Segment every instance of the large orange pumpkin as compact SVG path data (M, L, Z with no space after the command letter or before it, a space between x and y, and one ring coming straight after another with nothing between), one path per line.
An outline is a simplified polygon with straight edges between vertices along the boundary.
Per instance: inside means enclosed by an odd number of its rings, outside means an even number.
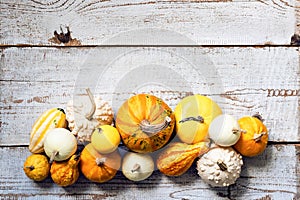
M101 154L96 151L93 147L91 143L89 143L83 150L81 153L80 160L80 167L81 171L86 178L94 182L102 183L106 182L110 180L115 176L121 165L121 157L118 150L115 151L109 154Z
M238 122L242 131L241 135L238 141L234 146L234 147L238 152L244 156L252 157L261 154L265 149L267 145L268 139L268 131L266 127L262 122L260 116L259 118L252 116L246 116L239 119Z
M164 101L157 97L152 95L146 94L138 94L128 99L120 108L117 114L116 121L116 126L120 134L124 144L126 146L133 151L141 153L146 153L155 151L161 148L168 142L171 137L173 130L175 122L175 118L173 113L171 109Z

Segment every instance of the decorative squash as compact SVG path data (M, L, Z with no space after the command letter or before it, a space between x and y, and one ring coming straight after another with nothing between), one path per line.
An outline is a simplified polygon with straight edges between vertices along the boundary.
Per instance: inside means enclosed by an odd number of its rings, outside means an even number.
M65 114L63 109L59 108L53 108L44 112L35 122L32 128L32 130L30 134L30 141L29 148L30 152L35 153L39 153L43 152L43 148L44 142L46 136L49 131L55 128L63 128L67 127L66 115Z
M239 126L238 121L232 116L227 114L224 114L217 116L211 123L209 127L209 136L217 145L226 147L234 145L239 139L242 131Z
M208 128L211 122L214 118L222 113L221 109L214 101L209 98L205 96L199 95L193 95L183 98L177 105L174 111L175 115L176 123L176 132L178 136L181 141L186 143L191 144L197 143L201 141L206 141L208 134Z
M24 163L23 169L27 177L35 181L42 181L48 177L50 169L50 165L46 156L39 154L33 154L29 156Z
M56 128L52 130L51 130L45 139L44 145L44 149L46 154L50 159L51 164L53 160L60 161L66 160L69 158L76 152L77 148L77 141L75 137L69 130L62 128Z
M74 155L68 160L59 162L55 161L52 163L50 171L52 180L58 185L61 186L65 187L74 184L78 179L79 175L79 171L78 166L80 159L80 155Z
M225 148L221 147L215 147L201 157L197 162L197 167L198 173L202 180L207 183L214 187L225 187L235 183L235 182L239 177L241 172L241 168L243 164L242 156L233 149L234 148L229 147Z
M116 121L116 126L120 134L124 144L133 151L141 153L146 153L155 151L161 148L168 142L171 137L175 122L175 118L173 113L170 107L164 102L160 99L152 95L146 94L138 94L128 99L120 108L117 114Z
M268 131L266 127L263 123L261 119L261 117L249 116L245 116L238 120L238 122L240 126L243 131L239 140L238 141L234 146L235 149L244 156L252 157L261 154L266 148L268 140Z
M130 180L135 181L141 181L146 179L151 176L154 170L154 162L152 158L149 154L144 154L131 152L127 152L124 157L123 159L122 166L122 172L124 176Z
M121 157L117 149L116 151L115 151L110 154L101 154L96 151L93 147L91 143L89 143L83 150L81 153L80 163L80 167L81 171L85 177L91 181L95 182L102 183L106 182L110 180L115 176L121 165Z
M208 143L206 142L201 142L193 144L188 144L184 143L174 142L175 143L170 143L168 147L160 154L157 160L157 167L159 171L168 176L179 176L185 173L191 166L196 158L197 158L208 151L209 150Z
M75 99L68 102L66 112L66 118L69 123L69 127L73 134L77 137L78 141L83 142L90 142L91 136L95 128L100 125L109 125L113 124L113 111L111 106L105 101L100 98L100 96L93 96L90 89L86 89L89 98L83 97L79 97Z
M96 127L92 135L91 139L91 143L96 150L100 153L107 154L107 153L111 153L117 149L121 139L118 131L115 127L108 125L104 125Z

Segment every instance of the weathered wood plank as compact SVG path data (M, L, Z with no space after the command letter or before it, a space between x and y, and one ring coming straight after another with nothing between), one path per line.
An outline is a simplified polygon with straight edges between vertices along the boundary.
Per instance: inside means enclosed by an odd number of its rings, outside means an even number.
M296 9L295 11L296 17L296 31L295 31L299 36L300 32L300 9ZM300 4L300 1L298 0L295 2L295 7L299 8Z
M108 1L97 0L81 1L62 0L52 1L19 1L1 0L0 5L0 17L1 21L0 36L0 44L7 45L27 44L32 45L51 45L48 39L54 37L53 32L61 27L69 26L74 37L81 41L81 44L88 45L113 44L120 45L130 44L141 45L150 44L179 45L183 44L220 45L243 45L272 44L283 45L290 44L291 36L297 31L296 12L298 11L297 0L195 0L191 1L181 0L163 0L157 1L141 0L137 1L133 0L120 1L116 0ZM73 44L78 45L78 41Z
M115 113L123 101L134 93L147 92L158 96L165 100L172 108L184 97L193 93L198 93L208 95L212 98L223 108L224 112L232 114L238 117L258 112L262 114L270 131L270 141L299 141L298 133L299 119L299 93L298 48L292 48L99 48L87 49L77 48L67 49L45 48L10 48L2 50L0 74L0 130L1 134L0 145L28 145L28 135L35 119L45 110L52 107L60 107L65 108L67 101L79 94L84 95L84 87L90 87L94 93L99 94L111 103Z
M150 178L144 181L137 183L130 182L123 176L121 171L118 172L116 177L107 183L101 184L92 183L81 176L75 185L65 188L59 187L53 183L50 177L41 183L36 183L27 178L22 170L22 165L29 153L27 148L21 147L0 148L0 164L8 170L0 170L0 195L1 199L18 199L22 198L27 199L51 199L55 197L63 197L67 199L77 198L82 199L179 199L226 199L230 197L233 199L245 198L250 199L258 199L268 195L273 199L291 199L296 196L299 185L297 178L299 175L295 168L297 160L295 146L291 145L272 145L260 156L253 158L244 158L245 163L242 171L242 175L234 186L230 186L228 194L228 188L211 188L200 179L194 165L187 173L177 178L164 176L157 169Z
M240 178L236 185L230 188L232 193L230 194L233 199L261 199L268 196L270 200L271 199L297 199L295 195L298 195L300 183L299 180L299 172L297 169L299 166L299 155L297 150L295 146L285 145L275 145L271 147L267 148L263 155L256 157L244 159L245 162L242 174L243 178ZM292 177L298 177L295 179Z

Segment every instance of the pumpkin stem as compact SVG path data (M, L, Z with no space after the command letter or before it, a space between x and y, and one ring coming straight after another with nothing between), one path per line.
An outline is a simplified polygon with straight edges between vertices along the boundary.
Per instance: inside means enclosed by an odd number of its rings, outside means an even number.
M220 168L222 171L226 171L228 169L226 164L221 160L219 159L217 162L217 164Z
M92 120L90 119L92 118L94 114L96 109L96 105L94 99L94 98L89 88L87 88L86 91L88 95L92 105L92 107L89 113L88 112L85 116L88 120Z
M163 130L168 127L171 121L171 118L168 116L166 116L165 120L161 124L151 125L149 121L148 120L144 120L140 123L140 127L143 132L147 134L154 134Z
M263 132L259 134L254 134L253 139L256 141L254 142L259 142L261 140L262 136L266 134L266 132Z
M260 114L258 113L255 114L251 117L254 117L258 119L262 122L264 121L264 120Z
M195 121L200 123L204 123L204 118L202 116L199 116L195 117L188 117L183 119L179 121L179 123L183 123L189 121Z
M50 157L49 163L52 164L52 161L53 163L55 156L60 152L57 151L53 151Z
M97 130L99 134L102 134L103 133L103 129L99 127L98 126Z
M242 132L242 131L238 129L234 129L232 130L233 134L237 134Z
M106 163L107 158L103 157L104 158L96 158L96 161L95 159L97 166L101 166L104 165L105 161Z
M136 163L133 167L131 171L132 173L138 171L140 169L140 165Z
M31 171L35 169L35 168L32 164L31 166L27 166L24 168L27 168L31 170Z

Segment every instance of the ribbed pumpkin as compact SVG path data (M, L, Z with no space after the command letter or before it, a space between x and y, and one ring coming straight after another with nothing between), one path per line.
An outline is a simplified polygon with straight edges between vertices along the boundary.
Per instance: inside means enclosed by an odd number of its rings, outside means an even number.
M173 130L175 122L175 118L173 113L171 109L164 101L157 97L152 95L146 94L138 94L128 99L120 108L117 114L116 121L116 126L120 134L124 144L133 151L141 153L146 153L155 151L161 148L168 142L171 137Z
M268 131L265 125L264 125L260 116L257 117L253 116L246 116L239 119L238 122L242 131L241 135L238 141L234 146L234 147L238 152L244 156L252 157L261 154L266 148L268 141Z
M95 182L102 183L106 182L112 179L116 174L121 165L121 157L118 150L115 151L109 154L101 154L94 149L91 143L89 143L83 150L81 153L80 160L80 167L81 171L85 177L91 181Z
M30 141L29 148L30 152L35 153L40 153L44 151L43 147L44 143L45 137L48 131L53 129L56 128L66 128L67 126L66 116L64 110L60 108L53 108L44 112L35 122L32 128L32 130L30 134Z

